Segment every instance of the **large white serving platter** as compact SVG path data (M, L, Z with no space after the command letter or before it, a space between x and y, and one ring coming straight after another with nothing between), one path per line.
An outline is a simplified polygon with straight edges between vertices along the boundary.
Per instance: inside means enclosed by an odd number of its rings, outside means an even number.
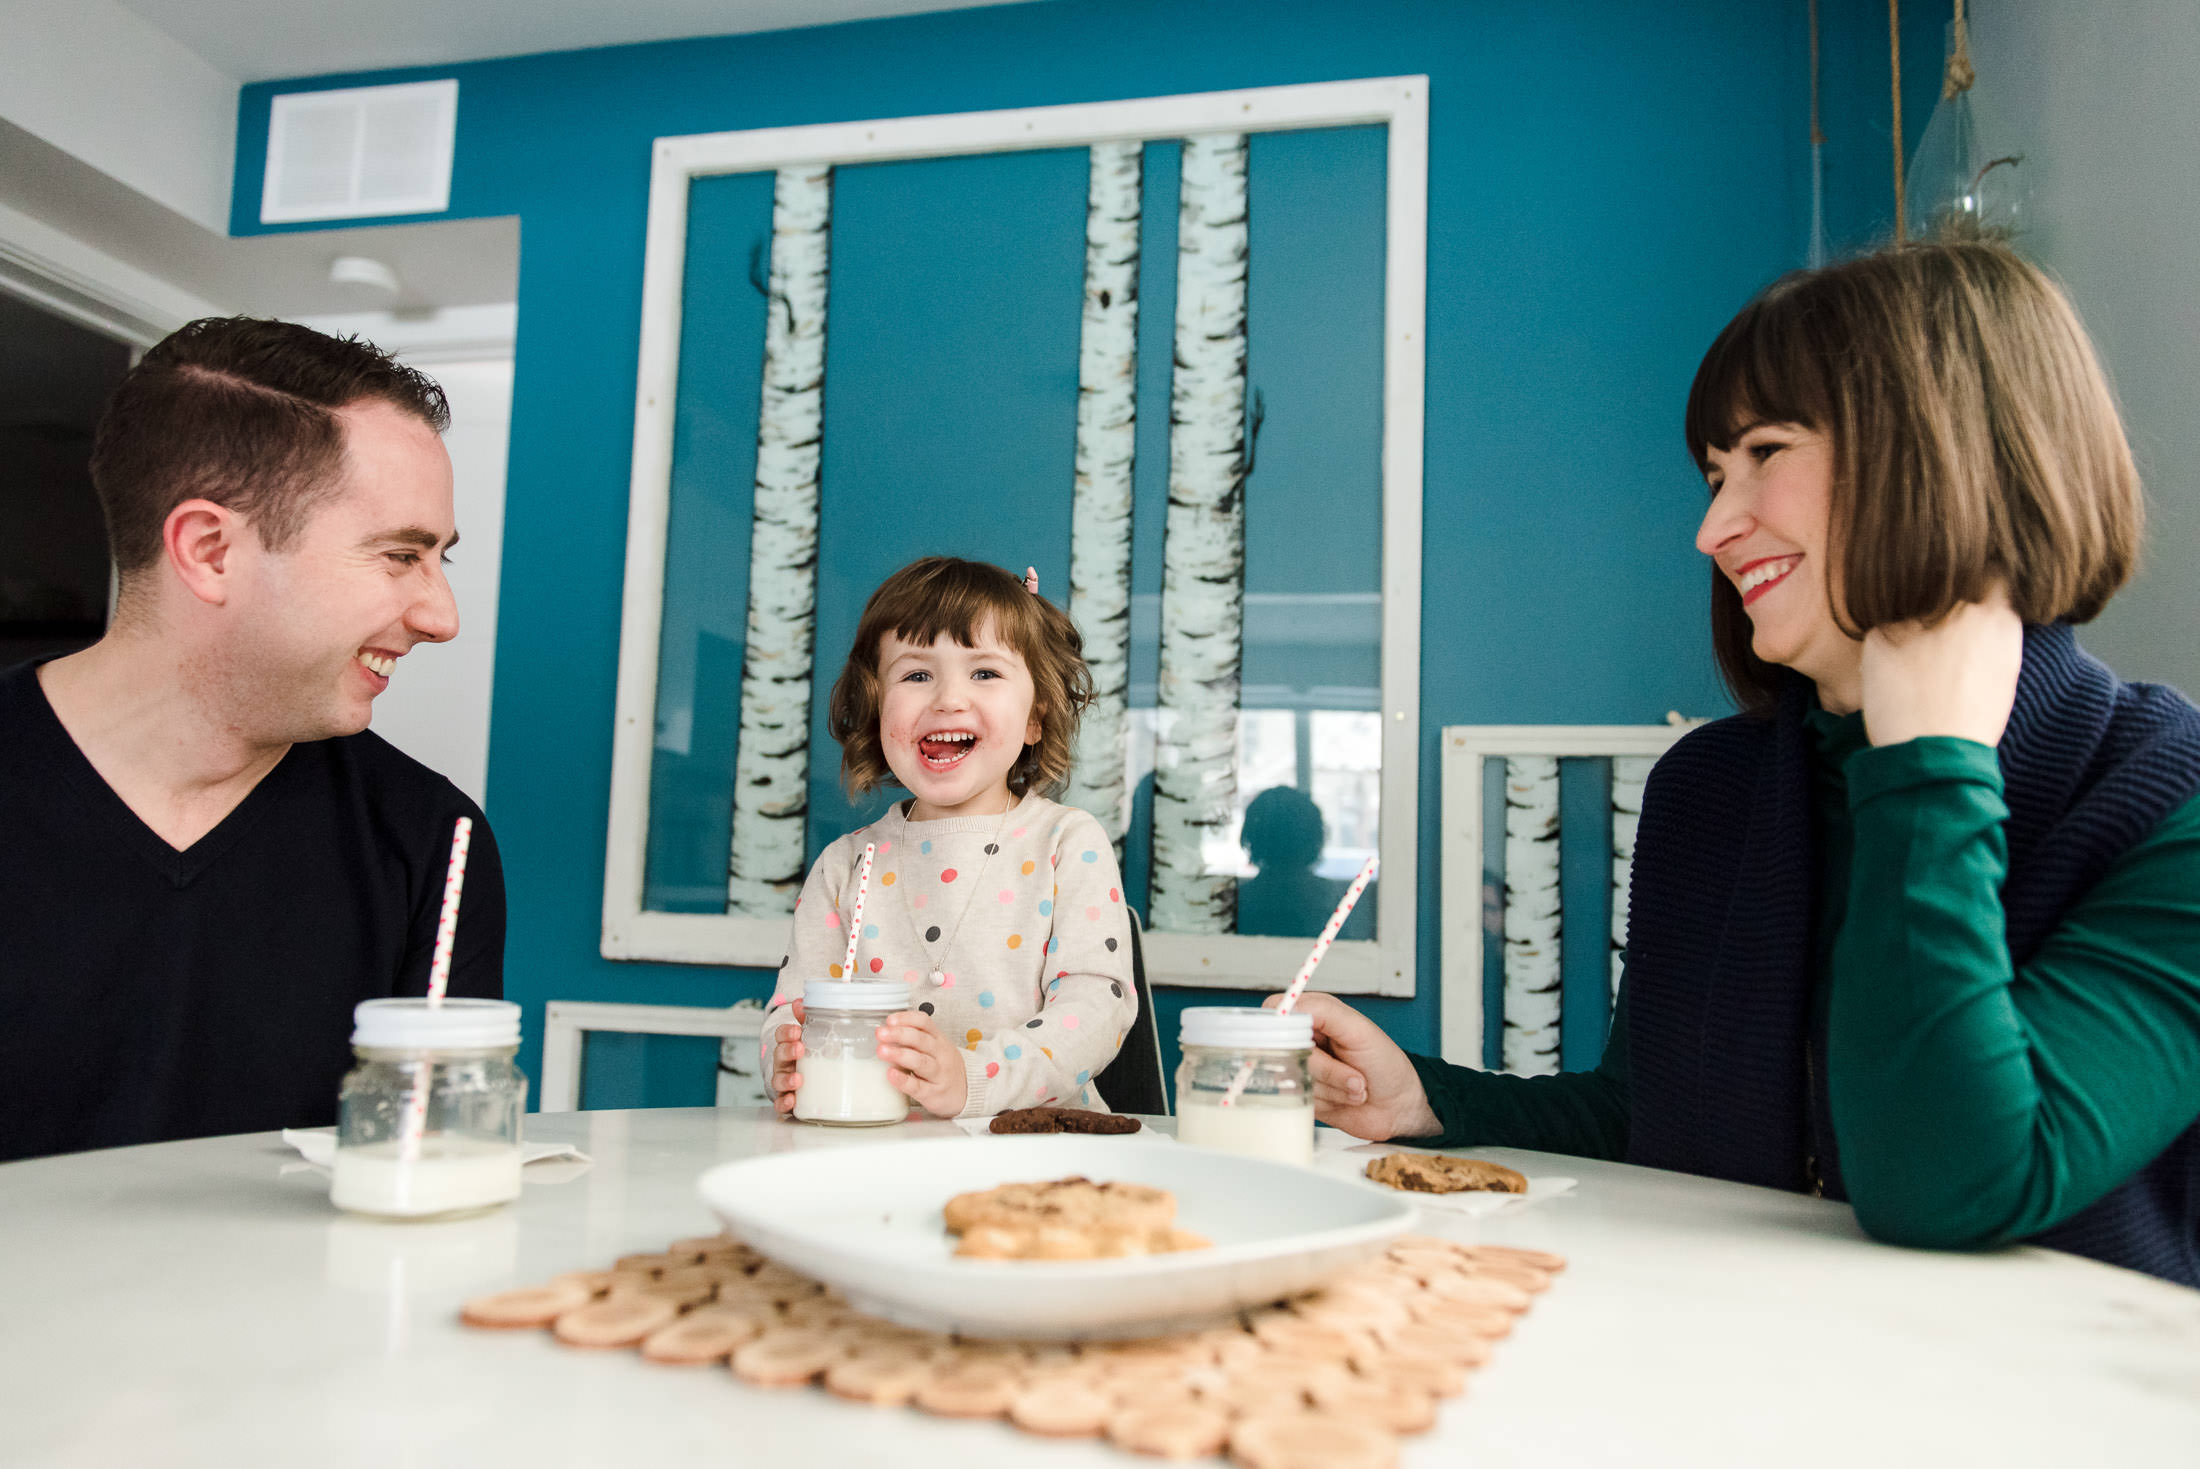
M774 1260L835 1287L859 1310L909 1325L979 1336L1051 1340L1133 1336L1209 1323L1226 1313L1315 1288L1329 1275L1376 1253L1413 1223L1414 1205L1309 1169L1140 1140L1062 1135L956 1139L797 1151L724 1164L698 1181L703 1200L739 1238ZM1170 1190L1177 1197L1179 1224L1214 1241L1212 1249L1138 1258L1072 1262L980 1261L955 1258L942 1221L942 1206L954 1194L1014 1181L1039 1181L1080 1174L1099 1182L1133 1182Z

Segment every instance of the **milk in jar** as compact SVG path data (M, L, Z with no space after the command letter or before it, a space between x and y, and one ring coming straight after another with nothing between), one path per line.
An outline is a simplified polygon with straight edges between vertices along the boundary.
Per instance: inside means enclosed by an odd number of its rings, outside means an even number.
M520 1041L520 1007L508 1000L393 998L361 1002L354 1011L356 1065L342 1082L330 1197L335 1205L347 1211L393 1219L435 1218L494 1207L521 1193L521 1125L527 1081L513 1061Z
M795 1119L828 1125L869 1126L902 1122L908 1113L909 1099L890 1083L888 1063L878 1056L877 1028L891 1015L910 1008L911 988L903 982L810 980L804 986L803 1054L796 1063L801 1082L795 1093Z
M1177 1076L1177 1136L1182 1143L1307 1167L1312 1162L1314 1125L1310 1061L1312 1046L1312 1018L1264 1009L1205 1007L1182 1012L1180 1035L1183 1058ZM1242 1073L1245 1083L1232 1097L1233 1085Z

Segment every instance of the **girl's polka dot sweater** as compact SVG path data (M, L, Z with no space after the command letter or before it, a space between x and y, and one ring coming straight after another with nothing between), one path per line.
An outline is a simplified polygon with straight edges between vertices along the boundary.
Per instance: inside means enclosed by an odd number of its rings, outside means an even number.
M912 1003L962 1048L968 1091L964 1117L1051 1103L1105 1110L1091 1079L1113 1059L1136 1014L1128 914L1112 846L1095 817L1030 793L1005 815L908 822L901 801L881 821L836 840L812 866L794 917L790 944L765 1021L765 1053L809 978L841 978L858 869L865 844L878 846L857 951L855 978L904 980L912 987Z

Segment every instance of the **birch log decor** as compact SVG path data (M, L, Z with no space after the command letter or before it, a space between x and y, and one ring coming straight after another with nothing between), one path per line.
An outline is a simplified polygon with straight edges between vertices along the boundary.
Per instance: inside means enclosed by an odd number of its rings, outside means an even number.
M1554 1074L1559 1068L1561 1001L1559 765L1556 757L1515 755L1506 759L1505 917L1503 1063L1506 1072L1525 1075Z
M1616 1005L1624 967L1632 865L1645 785L1656 758L1645 756L1615 756L1611 761L1611 804L1612 808L1611 973L1612 1002Z
M810 694L813 674L831 171L826 165L781 168L776 174L745 642L729 863L728 912L763 917L792 914L805 869Z
M1183 145L1170 446L1169 504L1165 528L1151 900L1155 928L1169 933L1216 934L1234 930L1236 879L1207 871L1202 838L1227 828L1234 808L1242 647L1248 234L1246 141L1242 133L1188 137Z
M1133 141L1091 145L1072 515L1070 611L1084 639L1084 654L1093 679L1094 699L1082 717L1066 803L1094 814L1120 849L1129 820L1126 760L1129 617L1131 590L1133 482L1136 417L1136 356L1143 144Z

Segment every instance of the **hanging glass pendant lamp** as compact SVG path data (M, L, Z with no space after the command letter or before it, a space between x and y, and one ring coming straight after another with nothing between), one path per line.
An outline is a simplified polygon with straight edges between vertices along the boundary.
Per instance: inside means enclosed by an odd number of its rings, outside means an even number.
M1954 0L1954 15L1948 28L1947 55L1942 93L1906 171L1904 203L1910 237L1924 239L2010 238L2023 227L2029 177L2022 171L2022 155L1994 155L1981 140L1971 95L1976 78L1969 52L1965 0Z

